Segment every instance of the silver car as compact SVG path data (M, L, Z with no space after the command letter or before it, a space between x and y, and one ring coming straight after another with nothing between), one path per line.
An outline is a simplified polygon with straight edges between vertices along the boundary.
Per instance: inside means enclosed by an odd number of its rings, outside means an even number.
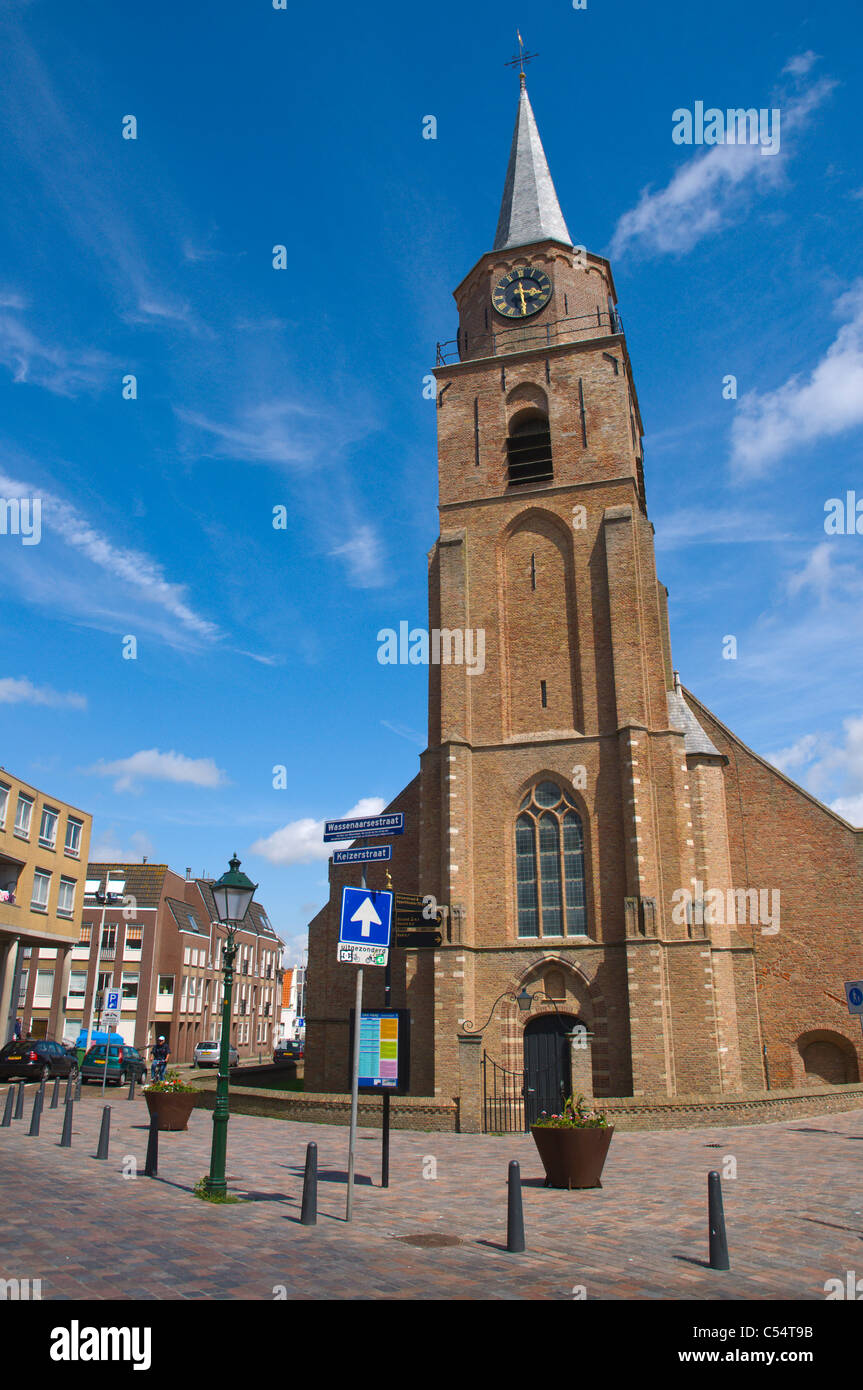
M201 1041L195 1046L192 1063L193 1067L218 1066L220 1059L221 1043L214 1040ZM229 1066L234 1067L239 1066L239 1055L237 1049L231 1046L229 1052Z

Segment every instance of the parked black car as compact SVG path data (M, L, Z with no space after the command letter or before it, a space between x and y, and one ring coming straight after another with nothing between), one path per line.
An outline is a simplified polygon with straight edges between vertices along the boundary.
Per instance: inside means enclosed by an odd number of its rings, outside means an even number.
M292 1060L290 1061L295 1061L303 1059L304 1055L304 1044L299 1041L289 1041L278 1044L273 1051L273 1062Z
M76 1055L70 1054L62 1043L53 1040L26 1038L8 1043L0 1052L0 1080L20 1079L41 1081L50 1077L77 1077L78 1067Z

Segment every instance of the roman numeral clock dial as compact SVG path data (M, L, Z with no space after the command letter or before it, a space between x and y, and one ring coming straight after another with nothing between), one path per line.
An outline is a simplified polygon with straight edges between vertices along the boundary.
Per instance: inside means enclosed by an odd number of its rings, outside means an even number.
M501 316L512 319L525 318L537 313L549 302L552 292L552 284L548 275L541 269L529 266L521 266L514 269L497 283L492 294L493 307Z

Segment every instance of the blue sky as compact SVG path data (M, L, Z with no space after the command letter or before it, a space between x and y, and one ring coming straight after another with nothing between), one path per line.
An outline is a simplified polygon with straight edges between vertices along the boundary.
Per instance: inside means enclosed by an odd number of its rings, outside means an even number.
M426 624L426 553L436 538L435 408L421 393L437 341L456 334L452 290L493 241L517 101L518 80L506 67L518 24L536 59L528 88L570 232L612 262L645 425L645 470L660 576L670 589L674 660L684 682L743 738L856 823L863 824L863 534L826 535L825 502L863 488L863 286L859 263L863 210L859 93L860 15L845 3L738 3L684 10L631 0L473 5L272 8L272 0L140 7L5 0L0 17L5 73L0 96L0 497L43 498L41 543L0 534L2 762L17 774L94 813L95 851L219 873L236 846L293 958L327 889L320 820L380 806L416 773L426 725L426 670L376 662L379 628ZM781 109L781 149L674 144L672 112L695 105ZM273 270L272 247L286 245L288 270ZM437 117L437 140L422 139L424 116ZM137 637L137 659L123 660L123 637ZM121 138L126 115L136 116L137 140ZM737 637L737 659L722 659L725 636ZM273 507L287 507L287 528L273 529ZM122 397L126 375L137 377L137 400ZM737 377L737 399L722 399L726 376ZM272 786L277 764L287 766L286 787Z

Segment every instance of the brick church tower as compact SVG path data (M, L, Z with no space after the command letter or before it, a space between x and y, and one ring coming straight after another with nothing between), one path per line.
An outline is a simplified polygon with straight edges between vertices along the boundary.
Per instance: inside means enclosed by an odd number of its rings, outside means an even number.
M610 264L572 241L557 199L523 78L495 243L456 289L458 339L439 348L437 378L440 536L429 557L429 626L441 661L430 666L428 746L418 776L391 805L405 811L408 833L392 847L395 890L431 895L449 911L439 951L395 951L393 1002L413 1009L413 1092L473 1104L477 1071L470 1026L482 1028L482 1046L498 1086L516 1088L525 1066L546 1086L548 1069L595 1096L685 1096L761 1091L772 1063L774 1085L798 1083L820 1068L826 1080L857 1081L861 1053L846 1016L811 994L811 971L826 966L813 935L828 918L814 882L801 883L799 837L841 863L846 901L831 921L834 947L862 977L863 836L751 752L682 688L672 666L666 591L657 578L643 470L641 417ZM340 885L359 878L331 867L331 900L310 926L308 1088L345 1091L353 971L334 962ZM776 932L769 919L724 910L766 903L759 892L780 890L796 918ZM514 999L524 990L534 996L528 1013ZM369 1007L380 1001L380 980L372 979ZM371 886L383 887L383 873L369 871Z

